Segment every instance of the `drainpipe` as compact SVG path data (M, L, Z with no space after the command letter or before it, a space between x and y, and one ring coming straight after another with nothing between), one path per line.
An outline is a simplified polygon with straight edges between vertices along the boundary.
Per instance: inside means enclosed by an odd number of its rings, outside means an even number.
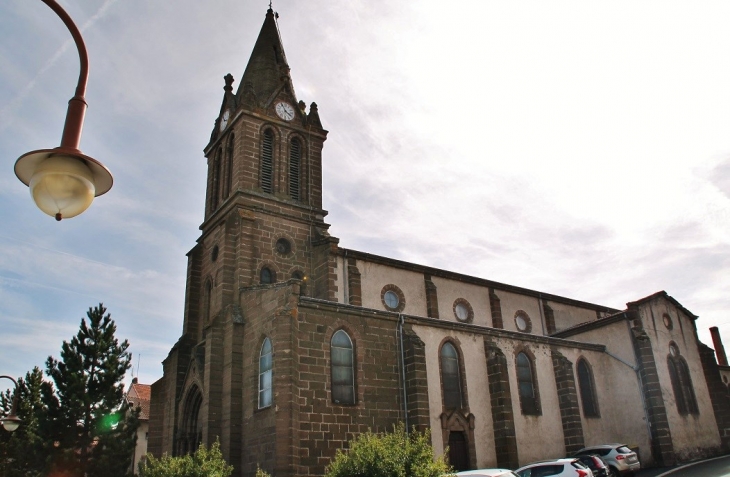
M344 250L343 267L343 290L344 296L343 298L344 304L350 304L349 299L349 273L347 257L347 249Z
M404 321L404 317L402 313L398 313L398 317L397 334L399 339L400 349L400 360L401 376L403 387L403 407L406 431L406 432L410 432L408 416L407 391L406 386L405 364L404 355L403 329Z

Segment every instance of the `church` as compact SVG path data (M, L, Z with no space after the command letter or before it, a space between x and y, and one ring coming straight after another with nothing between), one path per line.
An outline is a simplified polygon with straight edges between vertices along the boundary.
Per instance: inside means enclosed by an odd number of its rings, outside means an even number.
M329 234L322 202L322 159L327 134L316 106L297 99L274 12L269 8L238 88L227 74L220 112L204 152L208 166L205 214L197 244L189 251L182 334L163 362L163 376L151 386L148 450L157 456L186 454L217 440L236 477L253 476L258 466L275 477L323 475L335 452L364 430L389 431L398 421L418 430L430 429L433 448L458 470L492 467L514 468L537 460L567 456L587 445L621 442L637 450L642 466L665 465L730 451L730 403L726 384L730 369L719 342L715 351L697 340L696 316L663 290L617 309L340 247L338 239Z

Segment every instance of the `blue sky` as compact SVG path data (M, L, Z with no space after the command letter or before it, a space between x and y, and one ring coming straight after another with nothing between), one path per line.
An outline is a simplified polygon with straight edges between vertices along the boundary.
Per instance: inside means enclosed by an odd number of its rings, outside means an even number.
M452 4L426 0L399 2L379 0L341 2L277 0L274 4L297 95L308 104L316 100L324 127L330 131L324 150L324 208L342 246L615 307L664 289L697 315L700 338L709 344L708 327L717 325L730 346L730 48L729 2L505 2L468 0ZM219 111L225 73L240 80L269 2L215 1L84 0L60 2L81 27L90 55L89 104L80 150L102 161L114 174L114 188L81 216L58 223L35 208L27 190L13 174L13 162L28 150L58 147L68 99L72 96L78 74L77 54L61 21L41 1L9 0L0 3L0 370L0 374L19 375L59 353L62 340L71 338L88 308L103 301L118 324L118 337L129 339L141 382L151 383L162 375L161 361L182 332L186 253L194 246L202 220L206 169L203 151Z

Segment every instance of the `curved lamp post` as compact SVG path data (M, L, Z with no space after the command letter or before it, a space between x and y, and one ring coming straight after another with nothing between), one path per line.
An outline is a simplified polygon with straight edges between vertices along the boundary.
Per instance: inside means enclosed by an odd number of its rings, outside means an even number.
M37 206L45 213L54 217L59 221L63 218L70 218L80 214L90 206L94 198L108 192L112 187L113 179L108 169L99 161L83 154L79 148L85 113L87 106L85 95L88 76L88 57L85 45L78 29L67 13L53 0L41 0L59 16L69 30L76 44L80 59L80 74L74 97L70 99L60 147L52 149L42 149L29 152L21 156L15 163L15 175L29 187L31 195Z
M9 432L14 432L19 426L22 421L17 416L18 397L19 393L18 385L15 379L9 376L3 375L0 378L1 379L5 378L11 380L15 386L15 390L10 415L6 417L0 417L0 423L5 430Z

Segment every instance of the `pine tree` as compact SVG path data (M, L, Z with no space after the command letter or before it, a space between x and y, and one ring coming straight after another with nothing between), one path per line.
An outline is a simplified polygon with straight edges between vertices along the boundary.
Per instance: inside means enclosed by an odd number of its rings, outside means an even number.
M79 332L68 342L63 342L60 360L48 357L46 373L54 382L56 394L45 396L48 416L50 439L53 444L52 468L55 472L70 476L109 477L123 476L128 473L136 440L138 410L130 410L124 398L123 378L130 367L131 355L127 351L129 344L126 340L120 344L115 336L116 326L103 305L88 310L86 319L81 320Z
M3 475L7 477L16 477L31 475L43 475L47 464L47 457L50 445L44 437L46 408L42 398L43 394L52 394L52 388L50 383L43 380L43 372L36 366L31 372L26 373L25 378L19 378L17 388L12 394L9 390L0 396L0 406L3 410L3 414L7 414L10 409L15 392L19 393L17 414L22 423L14 433L0 432L2 436L0 440L0 456L9 462L3 462Z

